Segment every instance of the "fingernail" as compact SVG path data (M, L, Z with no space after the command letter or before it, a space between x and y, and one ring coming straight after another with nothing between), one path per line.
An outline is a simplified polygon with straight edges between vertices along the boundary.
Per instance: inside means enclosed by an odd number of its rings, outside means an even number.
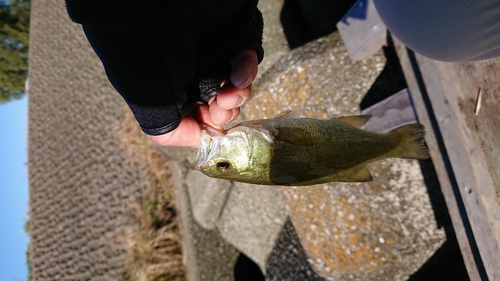
M215 101L216 97L215 96L211 98L210 98L208 102L208 105L210 105Z
M226 124L229 120L231 120L232 117L234 113L233 110L229 110L228 112L227 110L223 118L218 122L217 123L216 125L222 125Z
M240 89L243 88L247 87L252 81L252 77L244 70L241 70L240 72L234 73L232 78L231 81L235 87L240 88Z
M246 97L242 96L239 96L238 94L238 98L234 104L233 108L237 108L243 105L246 101L247 100Z
M246 81L239 87L241 88L245 88L251 84L252 82L252 77L248 76Z

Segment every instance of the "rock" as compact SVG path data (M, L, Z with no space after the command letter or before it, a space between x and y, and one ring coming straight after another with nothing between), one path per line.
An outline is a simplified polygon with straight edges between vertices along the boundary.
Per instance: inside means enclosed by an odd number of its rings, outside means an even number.
M200 225L206 229L214 229L232 186L232 182L225 180L210 178L197 171L191 170L187 172L186 179L186 184L189 196L192 213L194 218Z
M443 243L447 239L444 230L438 229L428 194L418 162L413 160L389 159L370 164L369 168L376 180L368 183L335 183L304 187L280 187L279 190L283 196L293 224L313 268L318 274L328 279L343 280L397 280L406 278L423 265ZM306 116L325 119L330 117L360 114L358 105L384 67L385 61L382 51L363 61L352 61L338 34L334 33L295 50L285 56L266 72L255 87L254 96L243 109L246 119L271 118L286 109L306 109Z
M268 186L262 186L239 183L235 183L220 217L217 226L222 236L231 244L259 265L260 269L265 273L265 264L270 253L287 217L287 212L280 193L276 187Z
M239 251L227 242L216 229L206 229L198 224L194 218L190 203L191 199L188 193L184 174L178 162L172 161L172 177L177 193L177 200L181 221L182 233L184 237L184 241L183 250L185 254L187 271L187 280L194 281L210 281L214 280L227 281L234 281L233 270L239 255Z
M321 277L313 270L299 238L290 219L287 219L271 253L269 255L266 265L267 280L271 281L288 280L307 280L321 281L326 280Z
M443 229L438 229L418 162L412 160L390 159L371 164L370 168L375 180L369 183L335 183L302 188L282 187L281 190L300 239L315 269L323 276L338 279L354 278L354 280L395 280L404 279L420 268L447 239Z
M371 86L384 67L385 59L381 51L369 59L355 62L351 60L338 34L334 33L290 52L272 66L254 86L253 95L246 105L241 109L246 119L272 118L286 109L307 109L307 117L326 118L340 115L359 114L359 104L363 96Z
M264 73L278 60L289 51L288 43L283 32L283 29L280 22L280 11L283 5L282 1L270 0L262 0L258 2L258 7L262 14L264 19L263 42L263 47L265 51L265 56L263 60L259 65L258 78Z

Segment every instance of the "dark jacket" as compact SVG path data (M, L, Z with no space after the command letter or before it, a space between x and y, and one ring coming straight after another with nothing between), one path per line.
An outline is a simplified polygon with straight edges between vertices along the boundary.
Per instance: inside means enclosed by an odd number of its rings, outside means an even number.
M179 1L157 0L143 1L121 0L66 0L68 14L73 21L81 24L90 43L103 63L109 80L126 101L145 133L151 135L160 135L171 131L177 127L188 106L197 101L208 101L223 80L228 79L231 68L229 61L239 50L246 48L256 49L260 62L263 58L262 39L263 19L257 8L258 0L187 0Z

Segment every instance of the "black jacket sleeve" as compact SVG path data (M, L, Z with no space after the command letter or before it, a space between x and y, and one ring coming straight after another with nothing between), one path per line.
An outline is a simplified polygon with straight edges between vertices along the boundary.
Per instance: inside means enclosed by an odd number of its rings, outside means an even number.
M229 61L239 50L246 48L256 49L260 62L263 58L262 39L263 20L257 6L258 0L223 0L211 1L205 0L171 1L159 0L143 1L139 7L137 1L121 0L66 0L67 10L72 20L81 24L90 43L103 63L109 80L126 101L145 133L151 135L158 135L168 133L177 127L188 106L197 101L207 102L210 97L215 94L221 82L229 77L231 69Z

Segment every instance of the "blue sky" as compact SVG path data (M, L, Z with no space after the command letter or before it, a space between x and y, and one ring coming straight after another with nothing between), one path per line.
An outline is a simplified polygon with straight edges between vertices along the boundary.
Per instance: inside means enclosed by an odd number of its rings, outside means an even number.
M27 111L28 98L24 97L23 99L14 101L4 104L0 104L0 280L4 281L23 281L28 279L28 273L26 261L26 252L29 239L24 230L24 225L27 217L28 203L27 145L28 126Z

